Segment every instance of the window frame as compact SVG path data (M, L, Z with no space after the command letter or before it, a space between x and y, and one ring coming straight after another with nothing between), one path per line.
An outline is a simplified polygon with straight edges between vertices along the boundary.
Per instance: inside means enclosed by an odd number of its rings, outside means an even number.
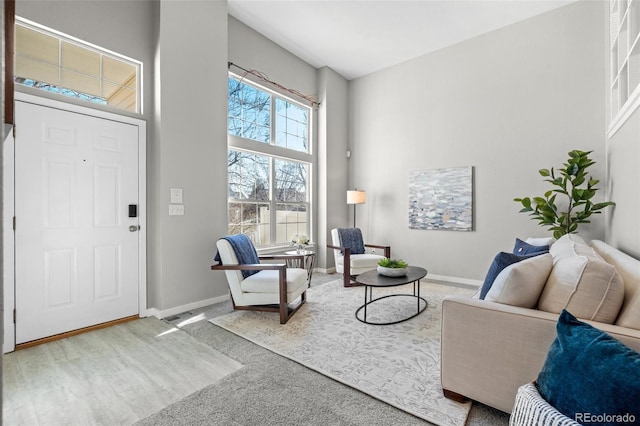
M609 114L609 124L607 135L610 139L623 126L626 121L640 106L640 0L609 0L609 25L608 48L609 72L608 102Z
M266 245L254 243L259 251L280 250L291 246L291 242L277 243L277 206L283 204L304 206L307 213L306 231L304 232L312 241L313 218L313 166L314 162L313 129L313 107L276 91L270 89L245 77L229 71L227 79L233 79L270 95L270 134L269 143L254 140L231 134L227 130L227 154L231 151L238 151L267 157L269 162L269 200L245 199L232 198L228 191L227 204L227 222L230 227L229 206L233 203L240 204L244 203L251 204L269 204L270 214L270 242ZM282 100L308 110L307 129L307 152L300 151L276 145L276 99ZM275 160L281 160L301 163L307 166L306 187L306 201L302 202L281 201L277 199L275 194L276 186L276 171ZM229 105L229 97L226 104Z
M38 32L58 40L59 56L64 42L101 55L100 63L102 64L102 58L107 57L127 64L136 68L136 82L135 86L136 106L135 111L128 110L107 104L105 105L84 99L82 96L71 96L65 95L61 92L68 90L84 95L88 95L73 88L69 88L55 85L48 82L41 82L60 89L54 92L47 91L55 96L59 96L62 101L73 99L80 100L85 106L99 106L118 113L121 112L126 114L143 115L144 110L143 99L143 64L142 62L110 50L37 23L16 15L15 20L15 26L21 26L30 30ZM120 85L120 83L116 83L104 78L101 70L100 81L100 88L106 83ZM64 68L60 62L57 67L61 70L75 71L69 68ZM19 76L15 73L14 78L19 77L34 80L29 76ZM30 86L17 83L16 86L26 87ZM16 59L18 55L17 49L14 48ZM39 91L44 89L36 88ZM94 96L98 98L101 96Z

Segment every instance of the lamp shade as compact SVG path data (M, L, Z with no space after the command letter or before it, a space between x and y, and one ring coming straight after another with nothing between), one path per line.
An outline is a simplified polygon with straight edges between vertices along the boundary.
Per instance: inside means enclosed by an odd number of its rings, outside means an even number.
M366 201L366 192L362 190L348 190L347 193L347 204L364 204Z

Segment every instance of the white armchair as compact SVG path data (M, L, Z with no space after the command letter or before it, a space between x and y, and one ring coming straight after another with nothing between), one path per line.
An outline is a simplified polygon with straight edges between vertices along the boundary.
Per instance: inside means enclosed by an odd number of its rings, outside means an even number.
M326 247L333 249L334 253L335 265L337 273L343 274L343 283L344 287L350 287L356 285L353 281L354 277L370 270L376 269L379 261L382 259L391 257L390 246L367 244L363 242L362 234L359 228L338 228L330 230L333 244ZM355 246L359 246L360 250L354 250L353 244L350 242L341 241L341 234L356 237ZM366 253L365 248L375 248L384 250L384 256L370 253Z
M252 310L274 312L280 312L280 324L285 324L306 301L306 293L308 281L308 272L301 268L287 268L287 263L240 263L232 245L227 239L221 238L216 242L220 264L210 266L212 270L224 270L229 286L233 308L239 310ZM281 259L291 260L299 257L300 264L304 264L303 256L262 256L258 259ZM246 277L243 275L243 271L259 271ZM255 253L253 246L248 237L244 236Z

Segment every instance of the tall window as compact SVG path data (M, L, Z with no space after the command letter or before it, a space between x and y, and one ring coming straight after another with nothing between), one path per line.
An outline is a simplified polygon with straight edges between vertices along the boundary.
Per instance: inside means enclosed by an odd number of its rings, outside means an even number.
M610 0L610 27L609 52L611 68L610 77L610 114L611 120L608 133L610 137L618 130L640 105L640 0Z
M140 75L142 63L138 62L17 17L15 32L15 83L27 86L131 112L142 113Z
M296 233L310 235L310 184L312 155L309 142L311 109L240 78L230 74L228 81L228 200L229 234L246 233L257 247L273 247L289 244Z

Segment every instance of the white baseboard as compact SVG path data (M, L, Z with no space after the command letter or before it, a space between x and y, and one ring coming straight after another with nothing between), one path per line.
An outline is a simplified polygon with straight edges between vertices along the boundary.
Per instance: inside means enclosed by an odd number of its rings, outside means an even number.
M437 281L441 281L455 283L469 285L477 287L481 287L484 281L465 278L454 277L450 276L431 274L429 273L426 278L432 280Z
M203 300L176 307L163 310L160 310L156 308L148 308L146 312L147 316L153 316L159 319L165 318L170 316L180 314L192 310L200 308L229 300L230 297L229 294L217 297Z
M427 278L436 281L441 281L480 287L482 286L483 282L482 280L478 280L465 278L455 277L451 276L439 275L428 273ZM314 268L314 272L329 274L336 274L336 268L334 267L325 269L323 268Z
M179 314L192 310L229 300L230 296L227 294L219 297L207 299L176 307L163 310L160 310L156 308L148 308L146 312L146 316L153 316L160 319ZM481 287L484 281L442 275L428 274L427 279L438 281L448 282L473 286L477 287ZM320 268L315 268L313 270L321 273L332 274L336 273L334 267L326 269Z

